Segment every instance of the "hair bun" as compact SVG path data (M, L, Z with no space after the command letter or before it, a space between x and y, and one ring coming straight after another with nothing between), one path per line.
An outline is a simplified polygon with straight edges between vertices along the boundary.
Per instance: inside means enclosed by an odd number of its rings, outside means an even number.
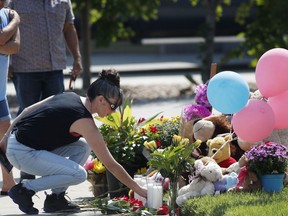
M114 69L109 69L107 70L102 70L102 71L99 76L101 80L102 79L105 80L111 83L119 88L120 88L120 76L118 72Z

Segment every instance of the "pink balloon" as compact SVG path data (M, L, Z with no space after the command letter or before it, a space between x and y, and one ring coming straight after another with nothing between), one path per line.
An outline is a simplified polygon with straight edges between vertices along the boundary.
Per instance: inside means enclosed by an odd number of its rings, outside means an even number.
M268 99L267 103L271 106L273 111L274 111L275 117L275 129L281 129L288 128L288 91L284 91L286 92L280 94L273 97L268 98Z
M288 50L281 48L274 48L264 53L260 58L256 66L255 77L256 75L256 83L261 94L266 98L277 95L287 90L288 90L288 63L287 65L288 59Z
M232 125L235 132L238 137L242 140L249 142L257 142L262 140L268 137L274 128L275 122L275 118L274 113L272 109L269 104L262 100L250 99L245 107L239 112L234 114L232 118Z

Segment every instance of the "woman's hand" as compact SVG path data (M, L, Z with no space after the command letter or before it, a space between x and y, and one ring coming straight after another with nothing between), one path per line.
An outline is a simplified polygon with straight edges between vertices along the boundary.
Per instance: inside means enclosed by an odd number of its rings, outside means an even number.
M133 191L142 197L147 198L147 189L144 187L140 186L136 189L138 190Z

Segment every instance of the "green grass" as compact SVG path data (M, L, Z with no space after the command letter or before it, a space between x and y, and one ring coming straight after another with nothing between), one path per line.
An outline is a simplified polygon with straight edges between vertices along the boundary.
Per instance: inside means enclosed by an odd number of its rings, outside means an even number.
M275 194L270 194L265 192L245 193L227 193L219 195L198 197L189 199L181 208L181 215L190 216L194 215L199 216L243 216L247 215L252 216L284 216L288 215L288 187L285 187L281 193Z

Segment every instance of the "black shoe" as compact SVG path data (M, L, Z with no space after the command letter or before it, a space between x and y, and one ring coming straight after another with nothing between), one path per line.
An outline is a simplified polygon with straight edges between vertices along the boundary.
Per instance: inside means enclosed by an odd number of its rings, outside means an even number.
M35 176L24 172L22 170L20 173L20 177L22 180L25 179L35 179Z
M12 198L13 202L17 204L18 204L20 210L25 213L28 214L37 214L39 213L38 209L37 209L33 207L34 203L32 201L32 197L35 193L35 192L24 187L22 183L19 183L10 189L8 192L9 197Z
M77 205L72 203L67 200L66 201L65 194L66 196L65 192L63 192L58 195L54 193L53 193L50 195L46 194L47 197L46 198L44 204L44 211L48 213L56 212L61 211L76 211L80 210L80 206Z

